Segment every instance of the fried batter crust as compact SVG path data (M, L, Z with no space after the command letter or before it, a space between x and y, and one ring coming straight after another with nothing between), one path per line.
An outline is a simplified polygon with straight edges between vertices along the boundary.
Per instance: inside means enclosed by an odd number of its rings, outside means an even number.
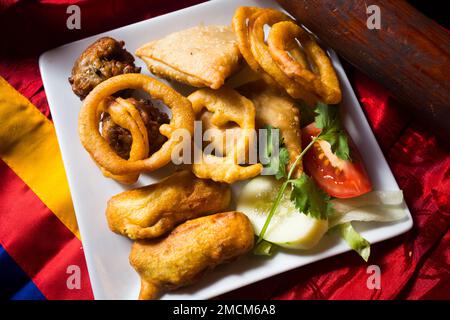
M127 73L140 73L140 68L134 66L134 58L129 52L124 49L124 42L108 37L103 37L91 44L76 60L72 70L72 74L69 78L69 83L71 84L73 92L83 100L93 88L103 81L116 75Z
M81 143L92 158L101 168L114 175L127 175L132 173L151 172L164 166L172 160L172 151L183 141L183 137L174 133L178 130L182 130L187 135L193 136L195 118L190 101L172 88L153 78L142 74L121 74L113 77L97 85L89 94L84 101L79 114L78 131ZM117 92L126 89L132 89L141 90L149 94L153 99L162 101L171 110L171 118L169 124L162 124L159 129L160 133L168 139L160 148L150 156L146 158L139 157L135 159L123 159L113 150L109 144L101 135L99 131L100 114L105 111L104 104L105 99ZM130 125L134 127L145 127L140 116L134 107L129 108L129 103L122 98L122 102L133 115Z
M204 109L211 113L210 124L221 130L226 129L228 124L235 123L236 125L233 130L240 130L240 135L235 143L232 143L233 148L226 150L226 156L220 157L210 154L202 154L202 160L192 165L192 170L197 177L211 179L215 181L230 183L251 178L261 173L262 169L262 165L257 163L246 166L241 163L248 159L249 149L253 144L255 138L254 134L255 122L255 109L253 103L248 99L244 97L234 90L224 86L218 90L213 90L206 88L198 90L187 97L191 102L195 114L200 117Z
M224 184L197 178L188 170L182 170L175 173L156 184L123 192L111 198L107 205L106 214L109 226L112 231L126 236L132 239L140 239L157 237L171 230L180 223L190 219L225 210L229 205L231 197L230 187Z
M236 71L240 66L241 55L233 32L229 26L198 26L171 34L159 40L153 41L144 45L136 50L136 55L143 59L152 73L165 78L171 79L197 87L202 87L206 86L214 89L218 89L223 85L226 78Z
M238 88L238 91L249 99L254 103L256 112L256 124L258 128L263 128L269 125L279 129L284 143L289 153L289 167L293 164L302 151L301 142L300 115L299 109L295 106L295 101L287 95L275 88L271 88L262 81L257 81ZM294 171L294 177L299 177L303 170L301 161L299 162Z
M173 230L166 238L150 240L141 240L134 243L130 256L130 263L134 267L141 277L141 287L139 299L149 300L158 298L162 293L173 290L194 283L205 273L220 264L229 262L248 252L253 248L254 240L253 229L250 222L246 216L239 212L225 212L199 218L185 222Z
M167 115L152 105L151 100L137 100L133 98L125 99L132 103L137 109L147 129L149 145L149 153L150 155L161 148L162 144L168 139L159 133L159 127L163 124L169 123L169 119ZM102 135L109 144L121 158L129 159L132 141L131 133L126 129L121 127L114 122L108 113L105 112L102 117ZM113 99L110 103L116 103Z

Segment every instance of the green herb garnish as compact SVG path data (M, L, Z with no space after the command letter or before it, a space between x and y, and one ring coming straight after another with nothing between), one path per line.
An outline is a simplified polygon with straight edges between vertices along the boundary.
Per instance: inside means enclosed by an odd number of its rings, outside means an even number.
M332 213L332 207L330 201L330 196L320 189L310 177L303 173L299 178L291 181L292 188L290 200L294 202L296 208L301 212L306 213L312 217L318 219L327 219Z
M277 130L279 133L279 129L273 127L269 125L264 128L267 130L267 136L266 147L264 151L264 157L269 161L264 167L269 169L271 173L272 172L276 172L275 176L277 180L278 180L286 176L286 166L289 161L289 154L287 149L284 145L282 137L278 134L279 140L274 142L273 130ZM276 144L278 144L279 148L278 157L274 153L274 149Z
M323 103L318 103L317 107L315 110L316 114L315 121L316 127L322 130L320 135L320 139L329 142L331 146L331 150L340 158L344 160L350 160L350 152L348 143L348 139L345 131L340 120L338 107L331 107Z
M255 255L272 256L275 253L276 247L274 244L265 240L260 241L255 247L254 252Z
M369 258L370 254L370 242L361 236L352 226L351 222L347 222L333 227L338 230L340 235L346 242L349 246L351 248L355 251L367 262Z
M339 118L338 109L319 102L315 110L316 115L315 118L316 126L321 129L321 133L317 136L312 138L310 142L302 151L293 164L287 173L286 166L288 162L288 152L284 147L280 148L280 156L277 163L279 169L276 176L277 179L285 178L285 180L281 186L270 210L257 241L257 246L261 243L272 218L276 211L287 187L291 186L291 199L294 203L296 208L301 212L317 219L326 219L334 213L330 201L330 197L318 187L316 185L313 180L304 173L298 179L291 179L293 173L299 162L316 141L320 139L327 141L331 144L332 149L340 159L349 160L349 150L347 137ZM270 139L269 143L274 143Z

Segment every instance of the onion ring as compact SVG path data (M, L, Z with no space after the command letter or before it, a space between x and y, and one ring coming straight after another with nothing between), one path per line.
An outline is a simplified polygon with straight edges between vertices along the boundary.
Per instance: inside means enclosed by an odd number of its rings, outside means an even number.
M335 71L329 58L322 48L319 46L312 36L307 33L303 28L290 21L283 21L273 25L269 33L267 41L269 50L273 59L281 70L289 77L302 84L309 90L313 91L320 97L322 101L328 104L336 104L341 101L342 95L337 77ZM295 39L297 39L301 44L307 57L311 62L313 69L317 69L317 73L308 70L308 61L299 46Z
M254 57L262 68L280 85L285 89L288 94L294 98L299 98L305 101L309 106L314 106L318 99L316 95L308 91L300 84L286 75L278 66L273 59L265 41L264 26L267 25L271 26L282 21L293 21L290 17L279 11L271 9L262 9L253 14L253 15L249 21L249 27L250 47Z
M250 47L248 25L251 16L258 12L262 8L254 7L248 7L242 6L237 9L232 19L232 28L235 33L240 51L242 55L251 69L261 76L268 84L276 84L272 77L265 72L261 67L258 62L254 57Z
M251 69L260 75L267 84L284 89L290 96L296 99L302 99L307 105L312 107L320 100L326 103L335 104L340 102L342 95L337 77L329 58L312 37L300 27L296 25L294 20L287 15L275 9L252 7L239 7L233 17L232 24L241 53ZM271 28L266 44L264 28L267 24ZM297 42L297 39L303 46L303 50Z
M119 126L129 131L132 137L132 141L129 160L141 160L148 156L149 150L149 146L147 129L141 117L139 112L133 104L122 98L116 98L114 103L110 104L105 111L110 115L113 122ZM129 184L136 182L139 177L139 173L135 173L124 175L115 175L109 172L105 168L100 167L104 175L122 183Z
M96 86L89 94L84 101L80 112L78 129L80 138L82 144L97 164L113 175L124 175L146 171L153 171L165 165L170 162L172 150L180 142L176 135L171 135L175 130L180 129L187 130L192 137L194 129L194 115L191 104L188 100L173 89L166 85L148 76L140 74L122 74L108 79ZM146 159L136 160L130 159L126 160L117 155L111 147L99 133L98 125L100 116L103 111L103 101L116 92L126 89L140 89L150 94L152 98L161 100L172 110L172 117L169 124L164 124L159 127L160 133L168 138L161 148Z
M191 94L188 98L191 102L195 114L199 115L205 107L212 114L211 123L220 128L230 122L236 123L241 129L237 142L231 150L227 150L225 157L218 157L210 154L206 155L202 153L202 162L192 164L192 171L197 177L221 182L230 183L251 178L261 173L262 167L261 163L245 166L239 165L239 158L243 155L247 156L249 146L254 142L255 116L255 108L252 102L238 93L234 90L223 86L220 90L201 89Z

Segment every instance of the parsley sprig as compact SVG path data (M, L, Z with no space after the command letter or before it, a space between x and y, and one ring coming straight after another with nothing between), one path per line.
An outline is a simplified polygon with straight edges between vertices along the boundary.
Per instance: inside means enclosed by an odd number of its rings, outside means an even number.
M315 120L316 126L322 131L319 135L312 138L310 142L302 151L293 164L287 173L286 169L289 159L287 150L283 145L280 149L280 155L274 164L270 163L269 166L274 166L279 168L275 178L280 179L286 179L281 186L274 201L258 238L257 244L261 243L272 218L275 213L286 190L290 185L291 189L290 198L293 202L296 208L301 212L317 219L326 219L333 214L333 209L329 201L330 197L317 186L312 179L304 173L296 179L292 179L293 172L302 158L314 144L319 139L324 140L330 143L332 150L339 158L346 160L350 159L349 149L347 137L340 120L337 107L331 107L323 103L318 103L315 112Z
M324 140L330 143L332 151L340 158L344 160L350 160L350 153L347 136L339 117L339 112L338 108L329 106L323 103L318 103L317 107L315 111L317 115L315 118L315 123L317 128L321 129L320 139Z

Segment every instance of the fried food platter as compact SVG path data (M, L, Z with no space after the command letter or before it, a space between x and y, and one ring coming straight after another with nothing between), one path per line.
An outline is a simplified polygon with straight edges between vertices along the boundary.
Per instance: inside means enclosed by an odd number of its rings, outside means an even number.
M167 159L167 151L164 157L153 157L156 153L173 148L173 139L169 136L175 126L192 132L192 119L201 108L216 113L218 108L208 95L216 95L215 90L223 90L226 97L232 96L223 86L224 79L223 70L210 76L213 81L203 78L202 66L191 65L200 69L195 77L188 74L189 70L173 70L153 61L160 59L177 61L167 53L155 52L159 40L180 31L212 25L231 26L238 8L244 6L266 7L281 10L274 1L231 0L216 0L90 37L46 52L40 58L40 68L65 166L86 257L92 288L96 299L136 299L141 292L141 298L184 299L207 299L283 272L350 250L338 236L331 234L324 236L314 248L305 251L282 248L271 258L252 255L253 240L245 236L247 219L235 211L242 189L250 179L260 173L259 163L243 167L246 174L230 176L223 170L210 170L206 164L193 165L197 168L174 173L180 176L171 190L164 189L161 197L168 203L178 201L170 192L174 190L182 195L185 189L182 184L188 181L218 200L202 199L208 203L195 214L173 216L172 224L165 220L156 228L144 226L137 217L128 217L135 225L123 225L123 218L130 214L120 201L121 197L138 205L148 194L132 191L141 186L150 193L159 188L155 183L169 176L179 168ZM300 55L283 54L292 44L293 38L306 36L291 21L290 17L272 9L271 14L263 13L259 24L274 24L276 33L283 33L283 37L273 37L269 44L255 42L247 44L249 50L242 53L251 70L259 70L269 82L275 80L287 91L276 98L285 102L287 107L276 112L288 112L293 120L297 112L285 100L302 97L306 104L318 97L333 104L342 96L340 106L342 123L361 156L374 190L400 191L397 184L371 131L337 56L329 49L331 64L319 63L319 73L309 72L302 60L292 68L289 60ZM76 96L67 80L77 59L87 47L102 37L110 37L124 41L126 50L135 55L135 67L124 66L132 71L126 75L113 77L96 86L91 93L82 92L84 102ZM238 233L217 237L217 242L223 240L224 256L213 254L207 260L203 254L217 249L211 241L193 253L198 259L192 262L192 278L204 269L199 261L216 266L222 261L241 256L237 261L219 266L185 288L184 283L174 284L163 290L154 280L146 268L160 266L169 269L184 261L166 259L159 263L157 259L146 260L149 254L154 256L177 243L179 237L185 248L204 232L218 232L215 221L229 221L228 233L237 224L241 228ZM137 102L131 98L114 97L113 102L104 103L109 94L131 87L145 90L154 98L163 99L172 111L164 107L174 121L165 119L159 130L166 138L157 146L161 148L148 158L149 140L139 138L145 126L129 105ZM126 151L128 160L111 153L96 128L99 124L99 110L108 111L112 121L131 132L133 142ZM384 223L355 223L363 237L373 243L393 237L409 230L413 222L404 202L401 209L405 213L399 221ZM236 118L231 109L228 116L243 127L270 117L270 112L253 115L253 122ZM242 109L250 108L271 98L272 94L269 89L263 98L241 98ZM233 49L228 48L230 55L223 58L229 64L226 74L234 72ZM219 161L218 165L230 170L229 162L233 159L234 151ZM307 48L305 57L321 49L304 38ZM293 165L292 150L301 151L301 142L291 143L289 166ZM146 237L156 237L162 241L148 246ZM154 75L164 73L177 81L168 81ZM273 50L272 60L280 61L276 68L267 62ZM297 89L296 80L304 85L309 90ZM162 209L152 208L150 215L157 215ZM295 168L295 175L302 175L302 166ZM337 79L327 72L333 66ZM334 91L337 80L341 83L339 92ZM261 38L260 31L255 31L252 37ZM238 92L244 96L246 90L254 92L251 87ZM141 76L132 75L140 66ZM245 135L242 149L247 147L248 141ZM161 283L167 280L167 275L160 275ZM198 105L189 111L187 105ZM140 251L146 259L138 259ZM138 272L143 277L142 288ZM189 265L189 258L182 263Z

